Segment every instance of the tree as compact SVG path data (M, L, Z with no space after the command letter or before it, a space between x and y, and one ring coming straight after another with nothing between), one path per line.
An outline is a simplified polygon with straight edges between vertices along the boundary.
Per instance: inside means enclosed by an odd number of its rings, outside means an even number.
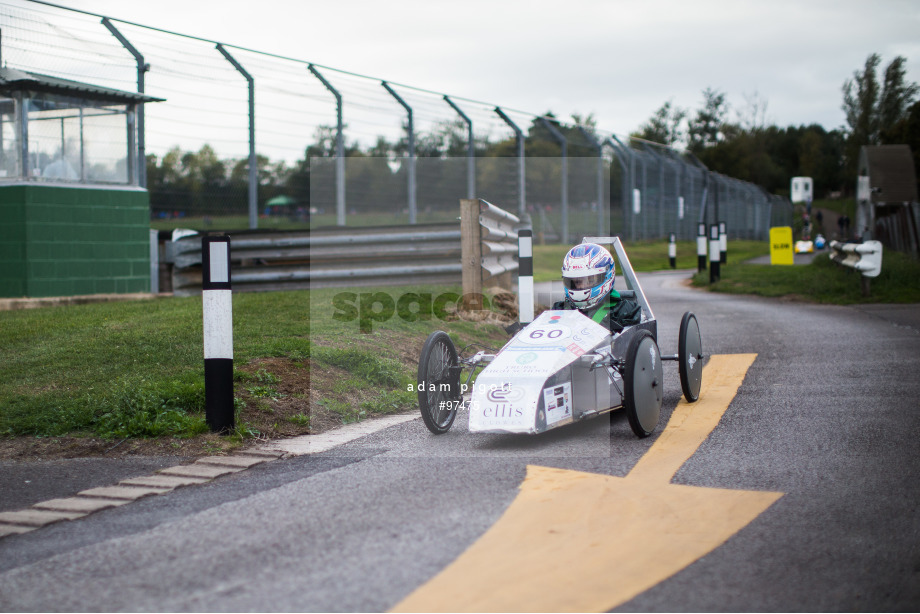
M822 140L820 135L816 131L808 130L799 140L799 149L798 153L799 161L799 168L803 176L814 178L819 172L823 164Z
M670 100L665 102L639 130L634 136L649 141L671 146L685 138L685 132L682 126L683 122L687 115L687 110L674 106Z
M886 142L886 134L891 132L899 122L907 118L912 104L920 89L917 83L905 83L906 72L904 65L906 60L899 55L886 67L883 87L878 106L878 113L879 131L882 142Z
M859 152L861 146L897 143L898 139L894 136L897 131L896 127L908 117L910 108L920 91L918 84L906 81L905 58L898 56L887 65L881 87L876 73L881 61L880 54L874 53L869 55L862 70L854 72L853 77L843 83L843 108L848 126L846 170L851 176L855 175Z
M689 121L688 132L689 143L687 148L695 154L722 141L724 137L725 118L729 110L729 106L725 100L725 94L708 87L703 92L703 105L694 118Z
M745 130L750 131L763 129L767 126L766 116L768 104L768 100L757 91L753 91L755 92L742 94L745 101L744 108L736 112L740 126Z
M428 132L421 132L416 135L416 156L421 157L462 157L467 154L468 142L467 125L463 120L459 119L437 121Z
M864 145L873 145L878 144L878 124L877 107L879 92L876 70L881 60L879 54L873 53L867 59L861 73L857 71L853 73L853 78L845 81L842 89L844 98L843 107L849 129L851 141L856 145L856 149Z
M575 126L581 126L593 134L596 130L596 119L593 113L589 113L586 117L577 112L570 114Z
M903 118L893 125L883 136L885 143L896 144L905 144L910 145L914 160L917 179L920 179L920 102L916 102L908 108Z

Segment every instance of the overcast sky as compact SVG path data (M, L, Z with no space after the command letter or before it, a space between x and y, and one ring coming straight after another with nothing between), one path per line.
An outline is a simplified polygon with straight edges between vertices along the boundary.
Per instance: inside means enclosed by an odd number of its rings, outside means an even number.
M700 106L702 89L711 87L725 92L734 111L741 111L754 93L767 102L766 121L780 126L819 123L829 129L843 126L841 86L873 51L881 54L884 65L898 55L906 56L909 80L920 81L920 2L913 0L680 1L571 0L548 2L527 0L326 0L319 2L284 0L60 0L58 4L159 28L300 59L361 74L535 113L552 111L558 116L594 113L600 128L622 135L635 130L665 101L693 110Z

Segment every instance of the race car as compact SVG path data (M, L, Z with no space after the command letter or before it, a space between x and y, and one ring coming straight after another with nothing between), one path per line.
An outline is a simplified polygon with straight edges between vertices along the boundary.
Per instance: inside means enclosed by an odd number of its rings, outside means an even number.
M433 434L447 433L461 408L468 408L470 433L516 433L535 434L623 408L631 428L638 437L648 437L658 425L662 400L663 377L661 361L677 361L682 391L688 403L698 400L702 378L703 356L700 330L696 315L686 311L679 328L678 354L661 356L657 341L657 321L618 237L585 237L584 243L611 244L628 289L619 293L621 297L636 301L641 307L641 322L614 333L576 310L548 310L520 330L496 353L480 351L469 357L461 356L446 332L437 331L428 336L420 355L417 386L419 406L425 425ZM479 367L484 367L473 383L472 378Z
M800 240L795 242L794 247L794 253L799 254L813 253L815 250L815 243L809 240Z

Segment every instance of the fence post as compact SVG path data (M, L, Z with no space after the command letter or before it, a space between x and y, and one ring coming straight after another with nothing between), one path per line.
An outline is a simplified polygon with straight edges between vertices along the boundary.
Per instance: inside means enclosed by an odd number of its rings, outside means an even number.
M538 118L542 124L551 134L556 141L560 144L562 153L561 162L561 196L562 218L562 227L561 231L563 244L568 244L568 214L569 210L568 203L568 189L567 140L564 135L560 132L544 117Z
M150 292L156 295L160 291L159 268L159 231L152 229L149 232L150 245L149 249L150 259Z
M603 155L603 144L599 142L591 132L581 125L577 125L578 129L591 146L597 150L598 154L596 175L597 190L598 226L599 231L604 228L604 218L605 210L610 208L603 205L604 199L604 180L603 182L605 161ZM609 229L609 219L608 222L608 234L610 234Z
M336 146L336 217L338 226L346 226L346 220L345 163L343 125L343 109L342 96L316 69L313 64L309 64L307 69L335 96L337 111Z
M255 147L255 124L254 79L225 49L222 44L218 43L216 48L246 80L248 85L249 129L249 149L248 202L249 228L254 229L258 228L257 203L257 188L258 184L257 173L257 163Z
M632 223L633 218L629 201L632 190L634 170L633 158L615 135L605 141L614 149L614 151L622 170L621 201L623 216L624 229L629 229L628 235L631 240L635 238ZM623 159L628 157L628 162Z
M111 22L107 17L102 17L102 23L136 60L137 66L137 90L139 94L145 94L145 73L150 70L150 65L146 63L144 57L121 33ZM147 188L145 141L145 105L139 102L137 112L137 129L138 156L135 162L138 185L143 188Z
M409 224L417 224L416 183L416 167L413 110L392 88L385 80L380 83L391 95L407 112L408 163L408 194Z
M519 202L518 211L519 215L525 214L526 198L525 165L524 134L521 130L504 112L500 107L495 107L495 111L500 117L515 133L518 159L518 186Z
M442 97L447 103L463 120L467 124L468 132L467 172L467 199L474 199L476 190L475 171L475 146L472 120L446 95Z
M640 143L644 151L654 160L658 167L658 187L656 203L656 216L658 220L658 229L655 235L656 238L663 237L664 233L664 158L644 141Z
M230 266L230 236L202 236L202 291L204 346L206 422L212 432L225 432L234 429L233 376L232 296Z
M461 215L461 246L463 310L482 310L482 277L481 260L482 256L481 239L481 229L479 217L480 208L479 199L460 199Z

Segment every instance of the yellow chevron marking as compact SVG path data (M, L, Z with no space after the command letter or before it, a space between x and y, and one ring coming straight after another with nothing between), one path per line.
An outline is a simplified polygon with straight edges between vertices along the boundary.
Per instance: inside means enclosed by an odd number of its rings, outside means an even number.
M713 430L731 402L756 354L712 356L704 371L703 386L698 403L679 402L664 432L625 478L529 465L518 495L500 519L458 559L399 603L393 611L409 612L528 611L607 611L637 596L718 547L779 499L782 493L727 490L670 484L670 479Z

